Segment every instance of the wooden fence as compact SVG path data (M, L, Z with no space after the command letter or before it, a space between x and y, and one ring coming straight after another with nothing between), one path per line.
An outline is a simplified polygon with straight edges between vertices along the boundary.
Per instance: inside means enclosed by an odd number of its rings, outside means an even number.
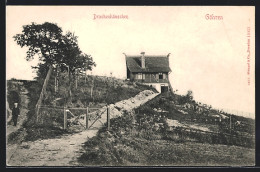
M168 135L170 138L172 133L172 135L178 135L179 139L183 140L186 139L194 139L200 142L205 142L215 144L221 144L232 145L243 146L253 148L255 147L255 137L252 135L234 135L227 133L218 132L206 131L195 129L179 127L172 127L174 128L167 133L171 135Z
M78 125L79 125L85 129L89 129L94 128L94 123L95 125L98 121L99 122L103 125L107 126L108 131L110 128L110 109L108 106L104 108L92 108L88 107L84 108L69 108L65 107L57 106L39 105L41 106L38 106L38 123L44 125L45 121L50 122L49 120L53 120L58 121L59 125L59 127L62 120L63 122L62 126L64 130L66 130L73 126ZM106 115L106 118L102 116ZM52 117L52 116L56 116L57 117ZM104 122L105 119L105 124Z

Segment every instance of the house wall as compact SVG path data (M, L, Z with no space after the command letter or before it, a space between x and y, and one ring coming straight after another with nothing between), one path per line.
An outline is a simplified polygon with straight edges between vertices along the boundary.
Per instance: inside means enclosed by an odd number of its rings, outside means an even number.
M161 73L164 75L163 78L164 79L159 79L159 73L130 73L130 80L135 81L141 82L142 83L146 85L148 85L154 87L160 94L162 90L161 89L162 86L167 86L169 91L169 88L168 73Z
M154 87L160 94L161 92L161 86L165 86L169 87L168 83L145 83L143 84L148 85Z
M142 74L142 75L141 79L139 76L138 78L139 73L131 73L132 75L131 79L137 81L144 83L168 83L168 73L162 73L163 77L163 79L159 79L159 73L146 73Z

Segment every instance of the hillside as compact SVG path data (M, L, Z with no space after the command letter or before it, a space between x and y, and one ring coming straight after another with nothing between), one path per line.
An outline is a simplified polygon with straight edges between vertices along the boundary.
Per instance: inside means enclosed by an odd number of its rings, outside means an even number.
M36 78L36 81L27 82L23 82L24 87L28 90L27 96L28 96L30 102L28 105L27 121L22 124L27 134L23 141L30 141L40 139L52 138L67 133L76 132L74 131L65 131L62 129L63 123L63 111L59 111L55 110L55 107L64 107L62 106L71 107L100 107L126 99L127 99L136 95L143 90L155 90L152 88L139 84L111 77L93 76L77 76L77 80L72 80L71 99L70 105L65 103L68 98L68 78L66 72L60 73L58 77L55 79L56 72L53 72L48 83L42 105L48 106L52 108L45 109L41 108L39 112L42 123L36 123L35 107L41 91L44 78ZM11 133L8 142L11 143L16 143L17 139L24 130L18 130L17 132ZM55 85L55 80L58 80L58 84ZM19 89L16 93L20 94Z
M16 148L14 145L8 145L7 154L7 161L8 165L17 166L78 166L77 158L82 154L82 146L85 141L95 136L99 128L103 126L103 123L96 122L95 127L87 130L85 129L77 133L64 134L64 135L58 137L33 141L26 141L20 144L16 144ZM126 100L123 100L114 104L110 104L111 111L111 115L110 119L116 118L121 115L126 111L130 111L158 95L158 94L150 90L146 90L141 92L137 95ZM105 110L101 116L100 121L106 122L107 119Z
M23 85L28 91L27 96L30 101L27 107L22 107L29 111L27 115L27 120L18 131L10 134L8 141L9 146L12 150L12 145L23 143L17 151L17 156L13 158L12 162L15 163L21 162L31 164L27 162L20 161L21 156L26 154L26 157L34 159L33 163L45 163L50 160L55 164L63 164L79 156L73 163L82 166L157 166L161 165L172 166L202 166L206 165L229 166L245 166L254 165L255 144L254 133L255 120L237 116L212 109L210 105L201 105L187 95L183 96L169 93L161 94L144 104L131 107L129 111L126 111L128 105L127 101L120 101L128 99L129 103L133 103L132 97L136 96L139 92L149 89L154 91L154 89L140 84L109 77L91 76L86 77L82 76L72 82L72 100L70 104L65 105L69 107L101 107L108 104L116 104L112 105L111 114L121 109L119 117L111 119L111 128L108 132L106 126L97 131L94 135L91 130L84 130L91 133L91 138L78 131L70 130L66 131L62 129L63 119L62 111L56 111L49 107L47 111L42 111L42 115L44 123L36 123L35 113L34 109L39 96L43 80L39 79L38 82L24 82ZM68 81L66 77L66 73L63 73L59 79L59 85L55 87L55 76L52 75L46 90L46 95L43 101L44 105L51 107L64 107L68 94ZM37 155L30 153L31 148L40 152L45 152L44 149L47 143L49 151L40 155L40 160L37 159ZM76 152L77 156L64 153L69 148ZM80 142L71 141L70 137L80 139ZM59 144L54 144L54 142L60 142L65 148L59 148ZM66 159L66 162L59 162L61 157ZM68 139L70 142L61 142ZM12 96L7 100L11 102ZM54 156L58 158L54 162ZM61 154L56 154L58 150ZM38 149L38 145L42 145Z
M162 94L136 109L130 113L126 113L121 117L111 120L111 130L106 132L105 128L99 131L97 136L92 138L86 142L84 147L85 153L78 159L82 166L90 165L117 166L138 166L143 165L148 166L155 165L184 166L210 165L225 166L243 166L254 165L254 153L255 149L254 136L254 120L223 113L207 107L203 108L193 100L189 101L183 96ZM231 115L231 128L229 128L230 124L230 117Z

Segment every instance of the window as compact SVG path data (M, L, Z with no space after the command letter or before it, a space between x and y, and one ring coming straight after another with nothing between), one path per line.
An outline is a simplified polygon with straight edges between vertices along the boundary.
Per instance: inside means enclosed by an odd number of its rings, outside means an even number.
M138 73L136 76L136 79L142 79L142 73Z
M145 74L144 73L142 77L144 77L141 79L145 80Z
M163 79L163 74L161 73L159 73L159 79Z

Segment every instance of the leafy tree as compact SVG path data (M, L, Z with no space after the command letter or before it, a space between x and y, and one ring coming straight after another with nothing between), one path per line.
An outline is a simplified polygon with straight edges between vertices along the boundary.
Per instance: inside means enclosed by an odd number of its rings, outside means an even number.
M22 47L28 47L26 58L27 61L34 59L36 55L39 57L39 61L38 65L33 67L33 68L37 69L37 73L38 79L44 78L47 74L47 70L53 67L58 67L63 70L68 70L69 82L69 87L68 91L71 98L71 75L75 75L77 73L83 72L87 70L92 70L93 66L97 66L96 65L91 56L86 54L81 51L78 45L77 36L70 32L67 32L64 36L62 33L62 29L53 23L46 22L42 24L31 23L33 24L23 26L22 34L16 34L13 39Z
M38 24L32 23L31 25L27 25L23 26L22 34L16 34L13 39L22 47L26 46L28 49L26 57L26 60L30 61L37 55L38 55L40 62L36 68L41 67L41 63L49 65L59 65L64 68L69 67L71 72L74 73L76 69L80 69L81 71L92 70L92 67L95 66L95 63L90 55L83 53L78 46L77 36L70 32L68 32L64 35L62 35L62 29L55 24L47 22L42 24Z
M47 63L48 65L57 63L60 59L61 58L61 54L59 52L62 39L62 29L55 24L47 22L46 22L42 24L36 24L33 22L32 24L23 26L23 29L22 34L17 34L14 36L14 40L22 47L26 46L28 49L26 57L26 60L30 60L34 59L35 55L38 55L40 61L44 63Z
M97 66L96 65L91 56L92 55L88 55L82 52L78 46L78 42L77 38L79 38L73 34L74 33L68 32L63 36L62 35L62 40L61 45L60 52L62 56L60 60L60 64L59 64L62 68L66 68L69 67L69 72L75 74L76 71L81 73L87 70L92 70L93 66Z
M62 37L62 43L61 54L63 55L61 60L60 67L64 69L65 68L68 70L69 86L68 90L69 98L68 102L71 102L72 93L71 91L71 87L72 75L75 80L76 77L76 84L77 82L77 75L86 71L87 70L92 70L93 66L97 66L96 65L91 56L86 54L82 52L78 46L78 43L77 36L70 32L68 32L63 36Z

